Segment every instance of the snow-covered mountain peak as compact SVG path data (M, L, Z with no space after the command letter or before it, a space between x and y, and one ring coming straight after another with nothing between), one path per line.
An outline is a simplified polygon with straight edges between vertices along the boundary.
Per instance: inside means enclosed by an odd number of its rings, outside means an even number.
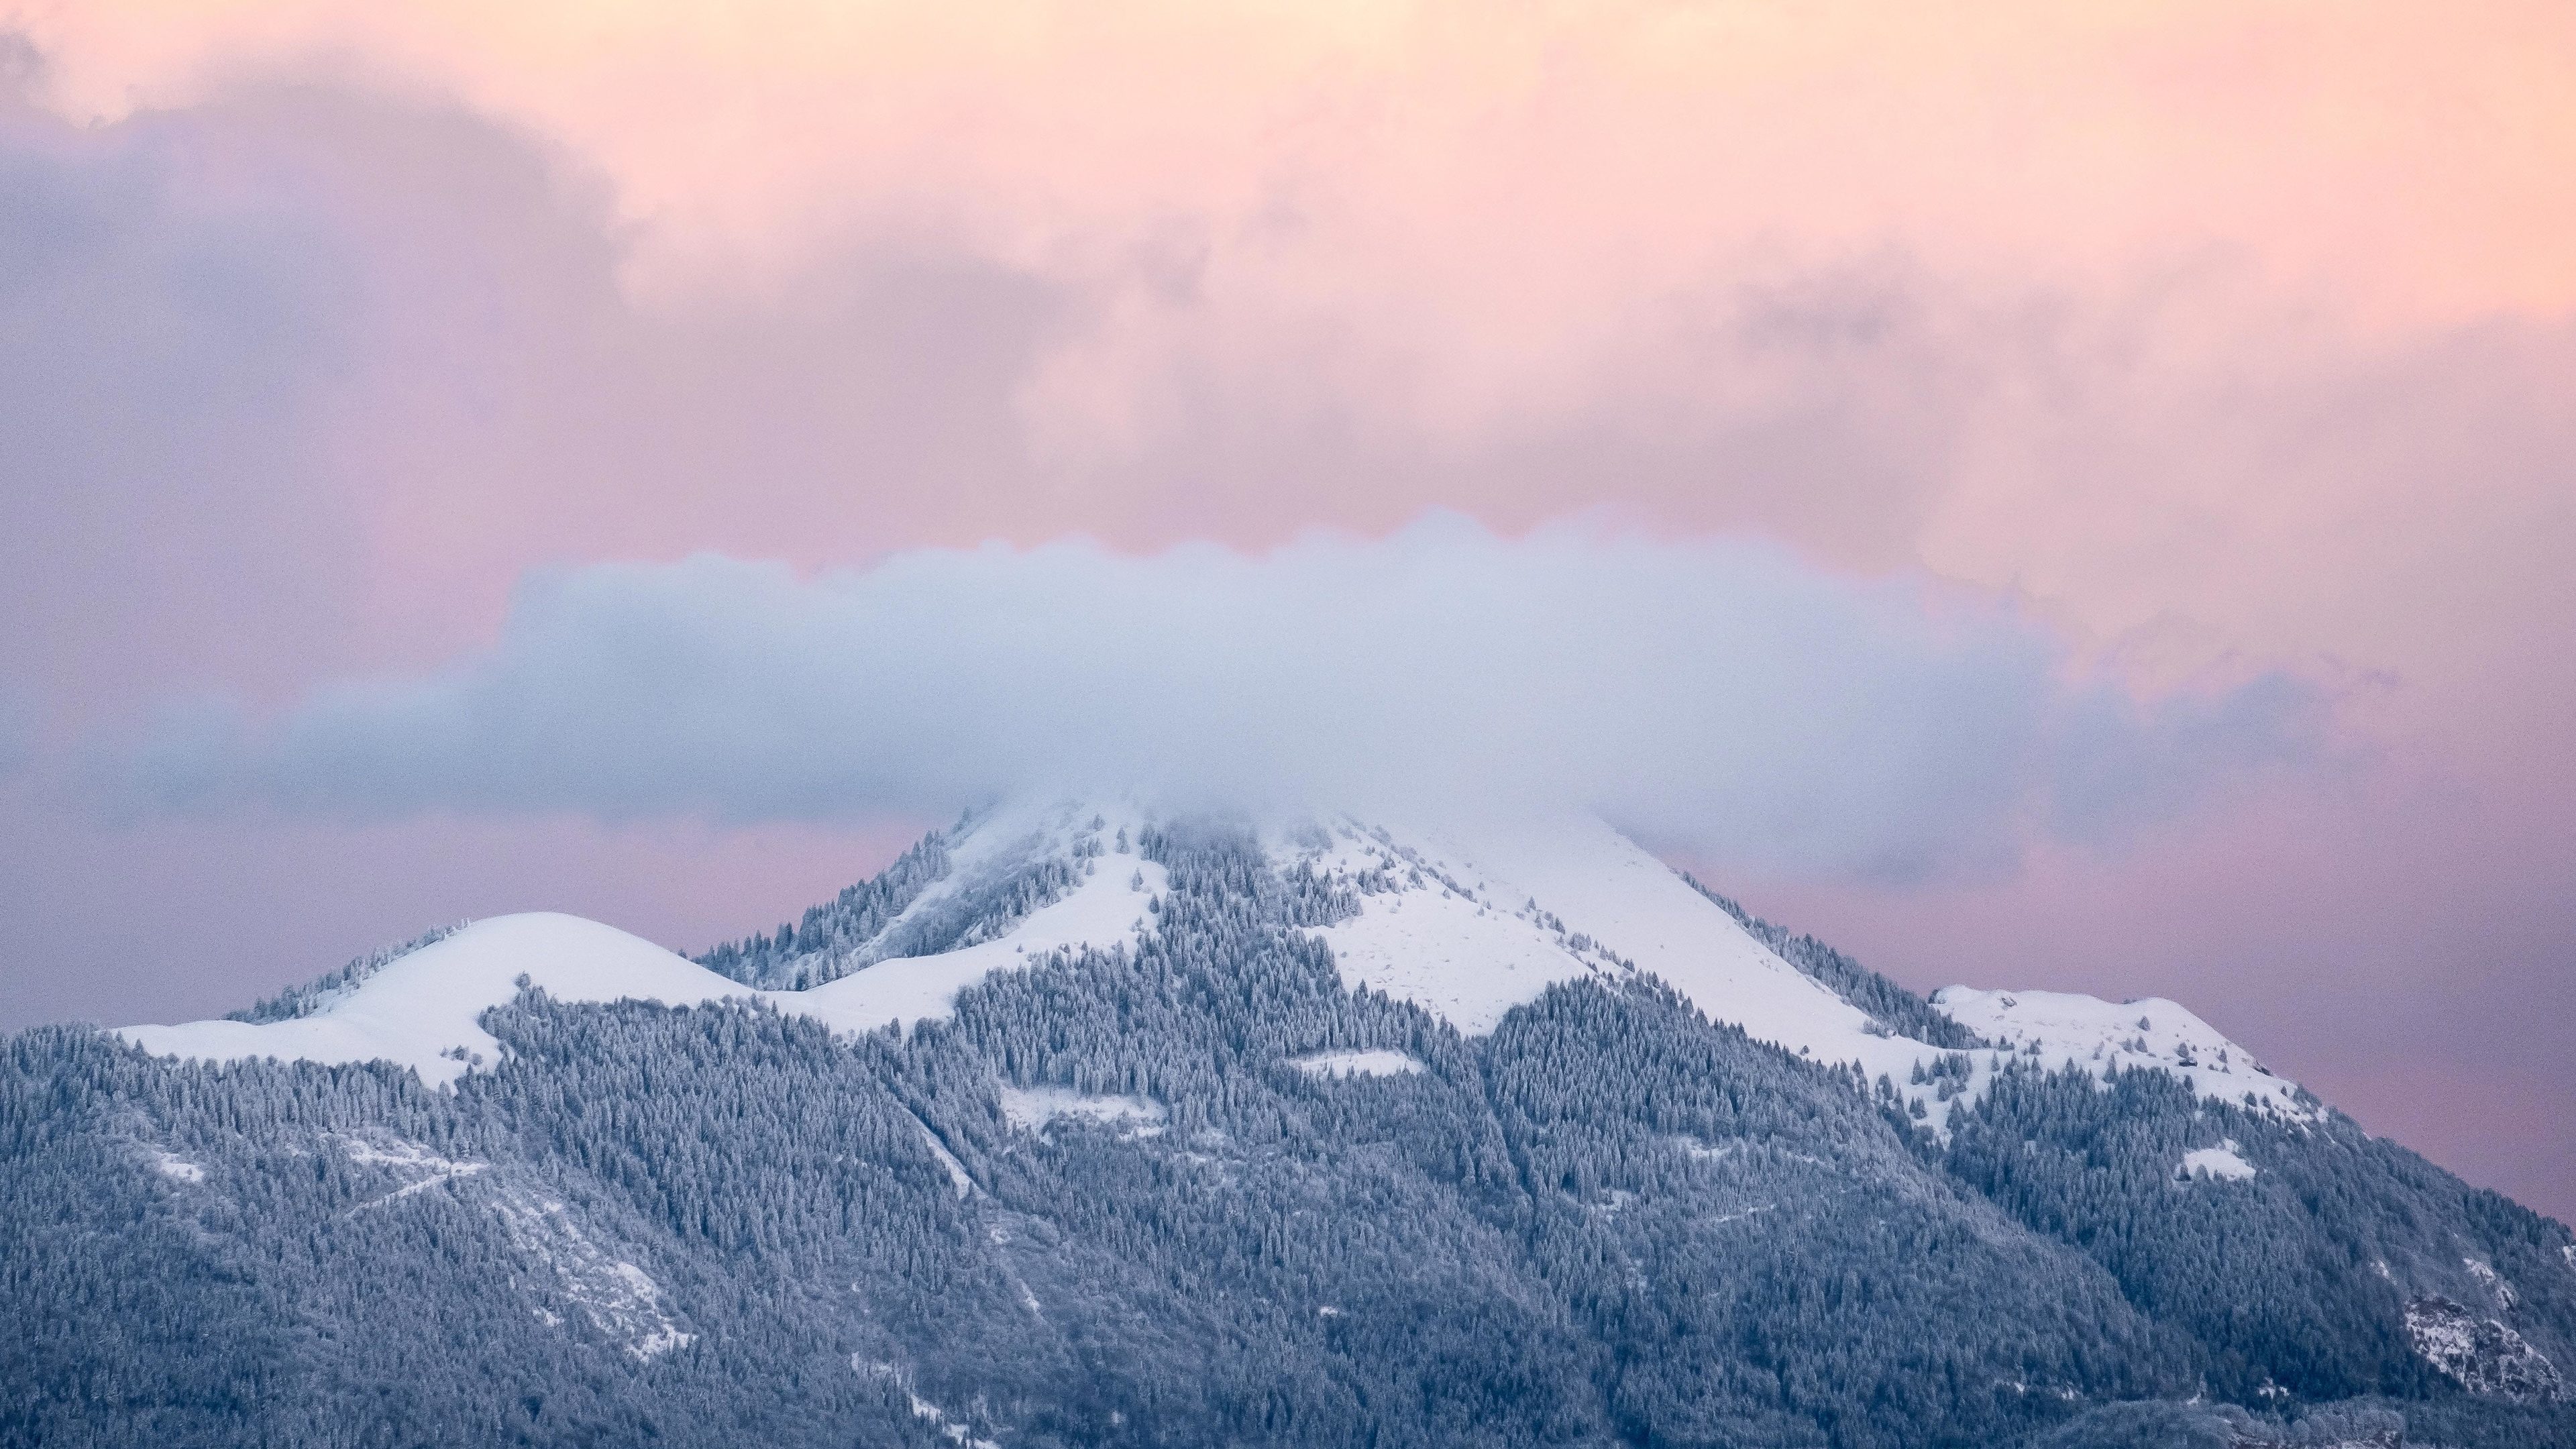
M2161 1000L2124 1006L2056 993L1945 990L1928 1006L1839 956L1821 971L1812 951L1704 890L1597 818L1577 815L1481 822L1397 823L1339 814L1231 822L1254 832L1274 870L1311 876L1348 905L1314 932L1332 951L1342 980L1416 1003L1470 1035L1483 1035L1559 981L1655 978L1711 1018L1822 1065L1850 1064L1909 1100L1937 1130L2010 1059L2049 1066L2152 1066L2179 1074L2205 1095L2303 1118L2314 1110L2299 1091L2185 1009ZM947 1015L965 987L1063 948L1120 946L1150 933L1171 877L1149 843L1158 829L1187 835L1211 822L1164 818L1130 801L1048 800L984 809L927 838L886 871L777 930L689 960L605 924L540 912L480 921L302 996L281 1019L125 1028L125 1037L157 1053L222 1060L262 1056L330 1062L390 1060L441 1086L500 1052L479 1018L529 986L575 1003L636 999L677 1006L746 999L851 1032Z
M1796 1050L1852 1049L1872 1039L1867 1016L1782 960L1668 867L1595 818L1575 816L1507 825L1400 827L1343 819L1283 841L1280 858L1357 887L1361 909L1353 919L1323 929L1346 980L1418 1001L1471 1035L1489 1032L1507 1012L1560 980L1652 973L1714 1016Z
M532 987L568 1002L648 1001L676 1007L730 1000L758 1001L849 1033L946 1015L960 991L998 970L1013 969L1061 948L1129 943L1150 924L1149 900L1168 887L1164 867L1140 857L1133 832L1101 839L1090 813L1073 820L1050 812L1013 815L976 832L957 852L963 862L896 919L924 924L941 949L886 957L804 989L763 989L602 923L556 913L529 913L482 920L397 957L287 1019L252 1022L232 1019L122 1028L119 1035L156 1054L217 1061L263 1057L333 1063L381 1060L412 1068L429 1085L444 1085L498 1057L500 1043L480 1026L481 1014ZM1060 888L1020 910L959 894L1023 880L1005 866L1028 861L1054 865ZM962 926L942 919L943 902L959 909Z
M380 1059L411 1067L431 1085L445 1085L477 1064L496 1059L500 1046L477 1021L486 1009L512 1000L526 983L567 1001L649 1000L677 1006L751 994L747 989L650 942L598 922L559 913L535 912L481 920L393 960L309 1014L269 1023L228 1020L124 1028L120 1035L157 1054L218 1060L267 1057L335 1063Z
M648 1413L667 1443L829 1442L1244 1439L1298 1411L1290 1440L1435 1442L1532 1421L1566 1442L1705 1439L1713 1423L1768 1441L2054 1445L2176 1437L2251 1444L2399 1442L2394 1398L2477 1444L2564 1442L2576 1316L2570 1235L2330 1115L2174 1003L1954 988L1933 1002L1683 876L1599 821L1232 817L1075 803L977 813L785 925L688 960L607 926L558 914L499 917L373 954L225 1021L125 1032L156 1052L394 1064L366 1073L169 1070L75 1030L14 1038L0 1105L37 1129L3 1135L0 1226L37 1245L1 1318L55 1324L73 1394L20 1395L83 1442L287 1442L333 1413L380 1440L435 1421L550 1443L626 1441ZM2320 1409L2296 1434L2248 1431L2283 1401ZM686 1009L538 1007L529 987L571 1004L639 999ZM1666 1365L1652 1385L1593 1372L1620 1362ZM782 1374L778 1344L840 1345ZM452 1091L386 1093L402 1066ZM139 1386L99 1418L91 1384ZM1821 1282L1866 1311L1816 1312ZM938 1031L873 1030L948 1015Z
M1951 1097L1917 1067L1943 1055L1943 1047L1900 1035L1757 940L1732 914L1667 865L1597 818L1571 815L1540 820L1395 826L1345 817L1280 833L1273 858L1356 889L1358 914L1321 930L1345 982L1416 1002L1472 1036L1493 1031L1509 1012L1559 982L1593 978L1612 984L1648 975L1675 990L1712 1020L1741 1027L1751 1036L1822 1064L1852 1064L1909 1096L1934 1100L1945 1118Z
M1346 816L1274 832L1274 859L1356 887L1361 910L1351 919L1321 929L1345 981L1414 1001L1471 1035L1492 1031L1509 1011L1560 981L1650 975L1676 990L1709 1017L1821 1064L1855 1064L1872 1081L1883 1077L1936 1128L1984 1093L2006 1056L2048 1067L2157 1067L2180 1075L2205 1097L2262 1108L2299 1121L2315 1116L2313 1101L2190 1012L2168 1001L2115 1004L2063 993L1982 992L1956 986L1932 998L1938 1012L1967 1030L1958 1040L1874 1017L1817 975L1790 962L1731 909L1598 818L1572 815L1534 821L1392 825ZM2000 1049L1962 1050L1970 1036Z

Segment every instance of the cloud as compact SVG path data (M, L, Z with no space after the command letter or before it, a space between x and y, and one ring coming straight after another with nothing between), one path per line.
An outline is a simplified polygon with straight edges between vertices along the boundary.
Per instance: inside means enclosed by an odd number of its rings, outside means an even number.
M343 338L333 316L345 273L308 216L239 206L204 183L211 138L201 129L149 118L109 131L83 131L11 103L0 81L0 490L0 618L0 666L72 693L114 693L154 667L175 667L201 678L277 642L298 653L327 637L329 611L316 607L346 572L353 510L327 476L314 439ZM34 63L0 34L0 72Z
M2455 316L2576 301L2556 236L2576 147L2566 75L2576 35L2563 7L2520 0L2429 9L2392 0L2317 7L1997 3L1968 21L1940 9L1807 7L1755 19L1682 3L1508 7L1430 0L1353 7L1166 0L1116 7L1036 0L1001 23L971 7L902 0L860 7L780 0L725 6L497 7L471 0L376 6L90 1L31 7L25 22L56 62L44 94L76 120L183 101L263 63L322 54L350 73L459 96L590 156L617 185L624 219L650 219L649 271L723 280L829 254L831 229L881 195L929 196L1002 244L1035 254L1145 230L1241 242L1198 272L1219 293L1248 269L1281 311L1449 311L1478 330L1461 363L1509 367L1515 350L1550 350L1618 294L1662 295L1738 244L1833 251L1892 234L2008 274L2070 276L2203 241L2249 249L2266 273L2334 275L2400 309Z
M1380 541L1317 533L1263 555L1198 544L1132 557L1082 541L900 553L872 566L802 577L785 566L702 556L671 564L604 564L530 576L492 647L430 673L336 682L269 722L217 704L170 723L127 763L159 803L201 809L251 802L362 818L432 810L813 820L944 810L995 792L1129 789L1181 801L1422 809L1591 807L1705 854L1789 871L1903 876L2004 859L2036 829L2085 840L2181 810L2248 772L2315 757L2325 699L2287 677L2140 704L2108 681L2070 679L2063 643L2013 610L1912 579L1858 581L1818 571L1776 546L1729 539L1665 541L1582 521L1506 539L1454 515L1435 515Z
M5 682L0 682L0 782L5 782L27 767L33 758L35 745L35 718L31 700Z

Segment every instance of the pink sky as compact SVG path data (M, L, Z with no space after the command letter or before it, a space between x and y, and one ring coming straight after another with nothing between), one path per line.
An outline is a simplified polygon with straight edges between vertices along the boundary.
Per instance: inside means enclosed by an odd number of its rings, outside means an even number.
M784 915L878 860L900 830L512 819L108 821L74 783L101 747L172 701L213 689L273 707L347 673L430 666L487 642L530 567L718 551L818 569L921 545L1088 534L1130 551L1201 539L1266 549L1312 526L1383 535L1438 505L1510 533L1600 507L1661 535L1766 534L1830 571L1928 576L2014 602L2145 693L2287 671L2332 692L2349 752L2335 769L2172 820L2117 849L2044 845L2006 876L1744 882L1752 899L1920 986L1958 979L2180 996L2374 1125L2563 1216L2575 1210L2576 972L2576 666L2576 245L2576 11L2562 4L1155 4L79 3L22 6L18 100L0 98L0 187L22 191L6 314L9 537L0 543L0 738L31 762L0 781L12 863L41 889L0 913L1 1022L213 1011L444 915L566 904L689 946ZM144 939L99 943L97 922L141 899ZM191 919L232 944L176 946Z

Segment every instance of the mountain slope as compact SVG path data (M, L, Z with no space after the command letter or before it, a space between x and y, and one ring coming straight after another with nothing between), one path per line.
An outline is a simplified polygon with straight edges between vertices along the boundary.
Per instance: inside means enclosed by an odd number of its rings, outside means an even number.
M19 1034L0 1062L0 1314L37 1330L0 1344L0 1443L200 1443L1795 1444L1846 1446L2322 1442L2329 1431L2468 1445L2576 1441L2556 1373L2576 1355L2576 1238L2351 1127L2176 1007L1952 992L1929 1004L1849 963L1804 971L1740 917L1595 823L1423 830L1326 819L1266 830L1098 807L994 811L924 844L894 878L695 964L599 925L551 916L486 921L340 979L283 1021ZM1895 1034L1950 1009L1985 1047Z
M754 1000L850 1033L948 1013L958 990L1033 955L1074 945L1112 943L1134 935L1163 879L1162 867L1126 850L1102 855L1095 830L1057 821L1063 840L1014 834L1026 821L1006 818L987 833L1012 848L998 876L1014 882L1033 853L1048 866L1056 888L1048 898L979 889L975 868L1000 850L962 851L960 891L922 891L883 928L901 931L921 917L962 914L970 924L935 936L942 949L877 959L858 976L816 957L713 953L712 960L820 983L800 990L763 990L603 924L554 913L530 913L471 923L372 966L281 1019L125 1027L119 1034L152 1053L208 1062L260 1058L333 1063L381 1060L408 1067L430 1086L445 1086L498 1051L497 1042L477 1021L530 988L567 1002L643 1001L671 1007ZM922 854L917 849L894 867L905 871ZM1061 844L1061 854L1045 854L1039 844Z

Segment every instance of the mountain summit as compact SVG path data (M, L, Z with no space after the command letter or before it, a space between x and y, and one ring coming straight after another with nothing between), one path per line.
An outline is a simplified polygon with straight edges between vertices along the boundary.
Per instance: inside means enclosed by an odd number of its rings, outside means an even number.
M7 1348L0 1442L1935 1445L2576 1443L2576 1236L2362 1131L2175 1003L1954 987L1922 999L1817 941L1762 922L1590 818L1424 827L1336 816L1260 825L1054 803L973 815L797 921L688 959L604 925L559 915L507 916L434 933L218 1022L18 1034L0 1076L0 1310L28 1328Z
M2313 1101L2176 1003L2158 1000L2111 1003L2060 993L1943 990L1928 1004L1813 941L1794 939L1672 869L1594 818L1573 816L1533 823L1398 829L1345 817L1250 832L1270 873L1322 907L1306 912L1346 986L1412 1002L1467 1037L1489 1036L1509 1013L1563 982L1662 983L1710 1019L1802 1057L1879 1078L1937 1129L2000 1069L1996 1057L1950 1062L1962 1049L2008 1043L2013 1066L2161 1067L2206 1095L2295 1121L2315 1116ZM548 913L479 921L229 1020L121 1031L147 1051L197 1060L391 1061L441 1086L498 1052L478 1018L530 988L567 1002L649 1001L666 1007L753 1000L845 1033L950 1016L966 987L1065 950L1134 948L1153 934L1170 873L1148 844L1160 831L1141 811L1063 804L994 810L923 840L886 872L771 933L716 949L692 962L605 925Z

